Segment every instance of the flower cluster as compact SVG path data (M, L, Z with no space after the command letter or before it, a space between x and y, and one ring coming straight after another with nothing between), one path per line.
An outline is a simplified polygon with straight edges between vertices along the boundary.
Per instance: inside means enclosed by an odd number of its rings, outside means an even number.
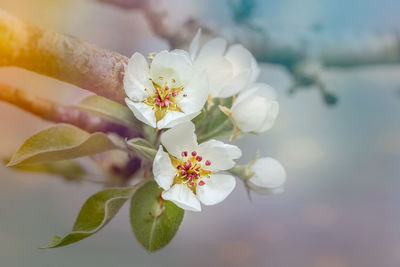
M218 38L213 39L200 46L200 30L190 45L189 53L183 50L163 51L149 57L149 61L139 53L135 53L128 62L124 78L124 88L127 96L126 103L138 120L160 131L161 135L159 147L153 162L154 179L163 190L162 198L173 202L184 210L201 211L200 202L206 205L214 205L225 199L234 189L236 182L232 174L242 179L246 186L256 192L263 193L275 193L281 190L286 177L283 167L275 160L268 158L259 159L245 166L236 165L235 161L241 157L242 152L237 146L226 144L213 138L223 136L228 130L231 134L231 140L242 133L259 133L267 131L272 127L279 112L279 107L274 89L266 84L256 82L260 72L257 62L249 51L240 44L229 45L224 39ZM198 144L197 137L205 142Z

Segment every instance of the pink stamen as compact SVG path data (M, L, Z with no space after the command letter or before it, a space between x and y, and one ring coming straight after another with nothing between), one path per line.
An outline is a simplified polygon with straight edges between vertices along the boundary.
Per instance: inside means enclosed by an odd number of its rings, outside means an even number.
M191 160L189 160L185 162L184 165L185 169L188 170L191 166L192 165L190 161Z
M176 97L178 95L178 91L174 91L172 94L173 97Z
M169 87L167 86L166 85L165 90L169 90Z
M202 161L202 157L201 156L197 156L196 159L198 162Z
M206 166L210 166L211 165L211 161L210 160L206 160L205 164Z
M194 184L194 182L190 182L190 185L193 186Z
M183 152L182 151L182 155L183 157L187 157L188 153L187 151Z
M194 150L191 154L193 155L191 156L196 156L197 154L196 150L195 152Z
M200 186L202 186L206 183L204 181L200 181L198 184Z

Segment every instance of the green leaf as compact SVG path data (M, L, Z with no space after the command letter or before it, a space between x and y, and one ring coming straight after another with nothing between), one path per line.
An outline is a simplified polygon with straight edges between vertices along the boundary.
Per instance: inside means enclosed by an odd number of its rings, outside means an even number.
M136 120L131 110L127 107L118 103L97 95L90 95L82 100L77 104L73 106L75 107L109 119L118 121L126 124L131 125L137 124Z
M73 227L73 231L64 237L62 237L55 235L49 245L42 248L53 248L65 246L77 242L94 234L103 228L116 214L127 200L130 198L136 187L132 187L130 188L112 188L101 191L93 195L84 203Z
M162 191L154 181L152 181L147 183L139 189L137 191L131 199L130 214L131 225L135 236L139 242L147 251L152 252L162 248L168 244L175 235L183 219L184 214L184 210L178 207L174 204L172 202L163 200L160 196Z
M130 147L138 151L143 155L151 160L153 160L157 152L153 147L147 140L140 138L134 138L127 141L128 147Z
M118 145L108 136L103 133L95 133L91 134L76 127L68 124L58 124L42 130L28 138L15 153L8 164L8 166L12 166L24 164L32 164L56 161L75 158L94 154L113 149L122 149L122 147Z

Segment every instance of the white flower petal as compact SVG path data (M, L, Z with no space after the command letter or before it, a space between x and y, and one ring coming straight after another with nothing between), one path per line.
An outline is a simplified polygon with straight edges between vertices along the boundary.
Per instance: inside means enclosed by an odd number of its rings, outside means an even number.
M218 97L220 92L224 86L232 80L233 71L231 63L221 56L206 57L200 58L195 61L195 71L205 71L208 77L209 87L209 91L212 96Z
M192 60L194 60L196 56L199 49L199 46L201 34L201 28L199 28L196 34L192 40L189 47L189 54Z
M192 61L191 61L189 53L187 51L180 49L175 49L169 52L170 53L175 54L179 54L190 61L192 65Z
M277 98L277 94L275 89L269 85L264 83L256 83L251 87L257 89L257 94L261 95L264 97L269 99L270 100L276 100Z
M247 101L252 98L255 94L256 96L257 88L252 87L252 88L247 89L240 93L236 98L232 105L231 110L233 110L234 109L244 101Z
M235 164L234 160L241 157L241 150L237 146L226 144L220 141L213 139L200 144L198 150L198 155L202 156L204 164L207 159L211 162L210 166L203 165L203 168L214 171L225 170L232 168Z
M165 190L168 190L171 186L173 182L176 173L176 169L173 167L169 157L168 153L164 152L164 151L161 144L153 162L153 170L154 178L158 185Z
M250 71L245 71L240 74L237 75L232 79L225 83L225 84L221 89L218 95L218 97L226 98L234 95L244 89L248 81Z
M210 57L222 56L224 53L226 49L227 44L226 40L225 40L221 38L214 38L205 43L201 49L197 58L198 59L205 57L212 58Z
M278 160L271 158L268 157L264 158L259 158L250 169L255 175L248 181L259 187L267 189L275 189L281 187L285 183L286 179L286 173L284 168Z
M151 106L147 105L142 102L134 102L127 98L126 97L125 101L128 106L134 114L136 118L144 123L156 128L156 118Z
M240 93L234 102L232 106L232 109L243 101L248 99L255 95L260 95L270 100L276 100L277 96L276 97L276 92L274 88L266 84L262 83L257 83L252 85L249 89L247 89Z
M245 48L241 44L236 44L229 47L226 53L225 58L230 61L233 67L234 77L240 76L240 79L236 78L235 84L236 84L235 88L230 90L225 89L224 95L228 96L232 96L232 95L237 93L242 90L247 86L255 82L259 75L260 70L256 61L251 53Z
M279 103L276 101L272 101L274 102L271 102L266 116L263 122L261 127L256 130L256 132L260 132L258 133L264 132L272 128L273 124L274 125L279 112Z
M207 75L203 72L194 74L190 82L186 85L184 89L179 95L179 99L177 99L178 105L184 113L192 113L199 112L203 107L207 99L209 91L208 88ZM182 97L185 93L186 97Z
M194 132L195 128L194 124L191 122L186 122L178 125L168 130L161 135L161 143L166 149L170 154L178 158L181 158L181 153L185 151L189 153L198 149L197 138Z
M255 62L255 60L251 53L245 48L242 45L238 44L233 44L235 45L230 46L227 51L225 55L225 58L229 60L232 64L234 68L235 73L238 74L242 73L242 72L251 70L253 71L257 71L257 67L254 66ZM250 83L250 79L253 79L255 74L249 72L248 81Z
M279 111L279 104L275 101L276 97L276 93L274 89L268 85L262 83L253 85L253 87L240 93L239 95L233 104L231 110L233 118L242 132L262 132L272 128Z
M185 122L190 121L197 116L200 112L186 114L181 112L175 111L168 111L162 120L161 120L157 123L157 127L158 129L171 128L181 123Z
M206 183L200 187L199 184L196 188L196 194L199 200L205 205L214 205L224 200L233 190L235 188L236 182L234 177L230 175L218 174L212 174L209 179L206 178L202 180Z
M201 206L199 201L194 194L186 185L182 184L176 184L166 191L162 192L162 196L165 200L169 200L176 204L179 207L183 209L197 212L201 211Z
M251 74L248 83L249 84L255 83L258 78L261 71L256 60L252 56L251 63L251 68L250 66L251 72L250 70Z
M154 82L160 86L164 86L166 81L169 88L177 88L185 85L191 78L193 69L193 65L191 60L189 56L186 52L182 51L175 51L167 52L169 51L162 51L155 56L152 62L150 69L150 76Z
M248 184L249 188L253 191L259 194L266 195L273 195L280 194L284 192L284 188L282 187L280 187L272 189L265 188L257 186L249 181Z
M125 72L123 81L124 85L124 89L127 95L131 100L136 101L141 101L148 97L148 94L154 90L151 82L149 79L150 76L149 71L149 66L144 56L139 53L135 53L129 60ZM145 91L145 88L148 88L148 91Z
M256 95L251 97L248 101L244 101L239 104L231 109L232 115L235 122L241 131L246 132L255 132L262 127L264 121L268 113L268 111L271 106L271 102L262 97Z

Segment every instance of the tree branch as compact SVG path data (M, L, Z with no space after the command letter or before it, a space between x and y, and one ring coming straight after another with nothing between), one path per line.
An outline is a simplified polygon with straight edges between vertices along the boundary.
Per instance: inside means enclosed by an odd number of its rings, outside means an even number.
M278 39L271 37L268 32L261 28L251 24L251 11L257 8L255 1L243 0L231 4L233 14L238 24L232 36L229 36L231 42L239 42L246 46L253 54L259 62L271 63L281 65L291 70L299 63L310 59L310 48L305 41L301 44L284 44ZM172 49L182 47L188 44L191 40L198 28L202 28L209 39L216 36L215 30L211 29L202 21L193 18L186 21L183 25L171 28L168 24L168 14L166 8L162 8L162 1L158 0L97 0L100 2L105 3L126 9L137 9L143 12L154 34L168 41ZM334 47L324 47L317 51L315 59L319 60L322 65L329 67L353 67L384 64L396 64L400 63L400 40L395 34L393 40L390 44L382 42L381 47L371 46L366 42L360 41L357 47L351 46L339 41Z
M67 35L54 32L23 21L8 14L0 9L0 66L16 66L54 78L80 87L120 103L124 103L125 94L123 90L123 82L124 68L128 60L126 57L119 54Z
M127 126L94 115L73 107L61 105L52 101L34 96L23 90L0 83L0 100L14 105L45 120L57 123L68 123L76 126L91 133L96 132L115 133L123 137L130 138L139 137L143 137L142 134Z
M167 41L171 49L181 48L188 45L188 44L194 36L199 28L202 28L202 35L208 35L210 38L216 36L208 26L198 20L191 18L187 20L181 25L178 27L170 25L169 24L170 17L163 1L157 0L97 0L98 2L111 5L123 9L128 10L135 9L142 12L152 31L155 35Z

